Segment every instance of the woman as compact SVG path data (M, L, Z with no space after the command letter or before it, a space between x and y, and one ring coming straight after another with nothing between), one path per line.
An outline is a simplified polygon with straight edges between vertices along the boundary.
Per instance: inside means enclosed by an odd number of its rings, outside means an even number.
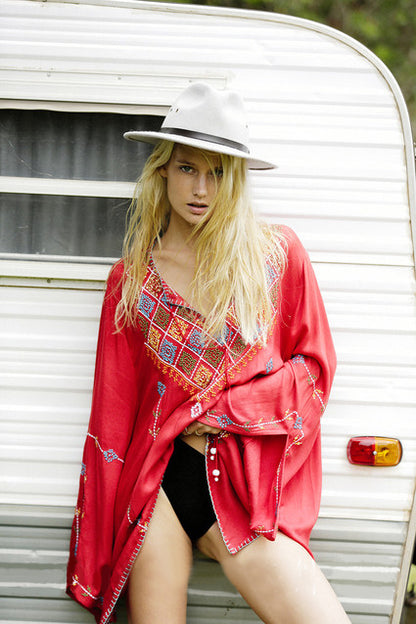
M122 262L117 263L110 273L101 317L91 418L84 451L79 497L73 525L67 591L94 614L98 623L111 622L118 597L127 589L130 624L184 624L193 546L220 562L225 573L263 622L274 624L341 624L349 621L332 590L311 557L307 543L318 513L321 483L320 418L327 400L335 367L335 356L320 293L307 255L294 233L287 228L263 226L255 217L247 193L246 169L268 169L274 165L251 158L241 98L233 92L220 92L204 84L191 84L172 106L159 132L127 132L125 138L157 143L143 171L133 200Z

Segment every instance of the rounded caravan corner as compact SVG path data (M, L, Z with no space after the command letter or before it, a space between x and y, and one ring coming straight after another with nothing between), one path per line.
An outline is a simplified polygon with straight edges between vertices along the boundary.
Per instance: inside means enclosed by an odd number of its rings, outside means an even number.
M147 10L153 12L192 13L198 15L220 15L227 17L286 24L303 28L317 32L334 39L353 49L369 61L377 69L391 89L400 112L404 136L406 137L406 155L409 156L410 170L415 176L415 156L414 149L410 147L412 143L412 132L409 114L405 100L399 84L392 72L382 60L366 46L351 36L331 26L305 18L278 13L255 10L193 4L187 4L142 0L31 0L35 2L46 2L101 6Z
M113 6L124 8L177 13L192 13L198 15L220 15L224 17L235 18L285 24L298 27L317 32L342 43L361 55L375 67L389 87L396 103L401 122L404 139L405 159L407 170L409 205L410 209L413 246L416 247L416 145L413 141L411 123L406 103L399 84L391 71L381 59L362 43L347 34L328 25L304 18L271 12L205 5L185 4L143 0L79 0L76 3L103 6ZM74 0L46 0L54 2L71 3ZM232 78L228 77L227 84L232 85ZM414 263L416 268L416 252L414 252Z
M400 116L403 131L406 162L408 170L409 192L409 201L412 217L414 240L416 245L416 170L415 166L416 154L416 145L413 141L411 124L408 109L400 85L391 71L383 61L365 45L347 34L328 25L304 18L277 13L262 11L220 7L213 7L197 5L178 5L161 1L160 6L170 10L183 12L192 11L196 13L209 15L215 12L231 18L241 17L246 19L286 24L314 31L334 39L349 47L361 55L374 66L388 85L394 97ZM144 0L138 0L144 7L152 11L154 3ZM97 0L86 0L93 3ZM108 3L113 0L104 0Z
M47 15L53 12L56 21L62 9L76 27L78 18L88 36L101 21L110 23L109 12L117 11L107 55L97 38L89 40L91 59L98 66L91 85L85 84L89 69L68 52L61 70L71 72L74 89L60 92L60 108L74 105L79 112L88 96L97 100L93 105L125 113L127 107L154 106L161 110L184 83L204 76L219 85L248 83L256 69L249 55L212 64L212 52L196 65L179 67L174 58L161 79L156 74L147 101L122 80L117 81L117 71L138 81L164 62L166 51L155 46L145 74L119 53L116 69L106 67L113 45L121 47L131 29L145 15L151 29L167 23L174 43L180 23L201 35L201 19L210 29L213 45L224 43L214 32L219 22L230 30L229 45L244 48L246 35L253 38L253 49L263 52L262 32L305 32L309 39L333 43L333 48L359 56L377 76L394 118L395 134L389 146L390 135L376 136L383 124L373 124L376 152L388 154L383 172L374 167L360 176L354 164L351 175L327 157L333 147L338 156L351 148L341 117L348 107L342 104L343 90L338 95L338 125L331 125L335 136L329 136L325 126L333 122L324 106L316 128L306 126L317 119L309 116L299 129L292 117L286 135L284 124L276 126L270 139L270 127L262 127L263 117L272 127L281 111L290 108L271 99L262 106L254 87L250 110L255 123L255 139L294 159L268 178L262 189L255 180L255 192L266 218L288 220L304 236L322 286L340 355L340 366L333 396L323 422L325 441L325 482L322 511L313 539L315 552L356 624L398 624L415 521L409 517L414 489L413 451L416 435L409 424L414 398L414 341L414 254L408 230L409 216L415 229L414 163L409 119L403 97L395 79L382 62L358 42L326 25L284 15L219 7L124 0L4 0L0 9L18 6L25 12ZM48 551L48 536L43 529L47 512L58 552L64 550L67 523L56 518L71 506L82 434L87 416L96 325L101 295L102 259L88 272L95 285L86 279L84 264L75 276L66 261L20 259L21 273L37 262L31 281L13 272L13 285L3 288L12 355L22 357L22 370L12 361L6 382L7 392L2 407L12 431L2 444L11 443L7 452L20 474L7 473L8 485L0 493L11 507L3 525L16 546L20 579L33 588L8 601L10 618L23 619L23 607L47 611L52 601L63 598L45 572L26 567L27 525L36 533L37 547ZM395 472L371 473L346 466L345 449L349 434L365 434L379 419L384 433L405 439L403 462ZM57 50L64 51L72 45L68 38L58 42L50 35L46 19L34 46L50 45L39 65L41 70ZM190 594L190 618L195 621L202 615L197 585ZM41 96L45 102L51 97L50 78L59 83L59 71L47 78L37 70L43 84ZM331 166L325 178L324 164L309 158L315 143L327 143L316 150ZM42 435L49 462L39 462L38 437ZM224 606L218 585L213 585L216 603L214 618ZM55 334L47 344L41 344L48 322ZM310 98L296 113L301 123L310 105ZM42 582L45 603L36 597L35 583ZM33 482L33 493L23 491L22 476ZM73 620L73 608L62 602L67 621ZM390 350L391 362L387 366L381 344ZM51 281L46 288L38 288L46 274ZM370 132L359 118L365 142ZM368 248L354 247L357 235ZM300 63L291 74L299 82ZM56 466L55 482L46 468ZM335 74L337 58L327 60ZM410 362L403 362L403 353L410 351ZM113 193L127 194L128 189L118 190L112 185ZM53 558L46 554L46 564L53 567ZM388 173L392 152L394 173ZM297 157L304 158L304 167L297 165ZM62 492L55 483L62 476ZM181 47L186 47L186 37L180 37ZM407 554L402 556L407 532ZM21 97L30 98L29 86ZM18 65L12 78L20 78ZM54 193L60 180L53 180ZM349 129L356 120L347 119ZM235 612L245 607L239 602Z

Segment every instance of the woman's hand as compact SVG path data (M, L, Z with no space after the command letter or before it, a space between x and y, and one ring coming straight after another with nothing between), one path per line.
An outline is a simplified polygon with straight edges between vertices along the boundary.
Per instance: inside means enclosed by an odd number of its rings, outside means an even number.
M184 431L182 433L183 436L195 435L199 437L209 433L216 435L220 433L221 429L200 423L201 422L192 422L189 426L185 427Z

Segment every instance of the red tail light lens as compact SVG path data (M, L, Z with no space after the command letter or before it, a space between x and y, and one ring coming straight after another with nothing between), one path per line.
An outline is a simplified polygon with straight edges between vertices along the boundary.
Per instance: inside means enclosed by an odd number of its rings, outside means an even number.
M398 464L402 457L402 445L398 439L372 436L362 436L351 438L348 443L347 452L348 459L352 464L378 466L394 466Z

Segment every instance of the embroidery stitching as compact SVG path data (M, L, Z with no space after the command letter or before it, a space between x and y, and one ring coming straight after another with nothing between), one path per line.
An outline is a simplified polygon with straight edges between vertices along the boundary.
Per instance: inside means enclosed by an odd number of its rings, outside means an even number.
M153 438L155 440L160 430L160 427L158 427L158 420L162 413L161 408L161 404L162 398L166 390L166 385L159 381L157 384L157 391L159 395L158 402L154 411L153 412L154 420L152 429L149 429L149 433Z
M122 462L120 463L124 463L124 460L117 456L117 455L113 449L104 450L98 441L98 437L93 435L89 432L88 431L87 436L88 437L92 438L95 442L95 446L100 450L103 455L105 460L107 463L111 463L115 460Z
M323 413L326 407L326 406L321 397L323 393L322 390L318 389L316 386L315 380L317 379L316 375L313 375L306 364L304 356L299 354L290 359L294 363L298 363L302 364L306 371L308 375L308 382L310 386L311 384L313 389L312 394L312 398L315 399L317 398L321 405L321 413Z
M254 356L258 352L259 346L245 344L234 323L231 309L224 332L224 337L205 342L203 338L203 319L200 314L190 308L186 304L160 277L152 259L150 258L137 307L138 326L144 334L146 349L152 360L163 373L167 374L192 395L197 395L199 400L213 395L225 385L226 378L231 381ZM272 299L275 304L281 272L266 261L268 283ZM226 370L226 362L231 365Z
M295 422L293 428L298 430L299 434L295 435L292 441L287 448L285 452L285 456L287 456L293 446L302 444L302 442L305 436L303 431L302 424L302 419L296 410L289 413L289 409L287 412L287 419L294 419L291 417L296 416Z
M139 310L149 319L155 307L155 303L150 297L143 293L141 296L138 306Z
M72 578L72 586L79 586L83 593L81 594L85 597L88 596L94 600L100 600L100 597L98 597L92 594L90 590L91 590L90 586L85 587L79 582L78 577L75 573Z
M243 424L237 423L230 418L227 414L223 414L219 416L215 416L215 410L210 410L209 415L213 417L222 428L228 425L231 425L243 431L251 431L262 430L266 426L278 425L278 424L283 422L297 412L291 412L290 414L288 409L283 417L279 419L275 417L268 421L263 421L263 418L259 418L257 422L252 422L248 421Z
M194 419L198 417L202 412L202 408L201 403L197 402L196 404L191 407L191 417Z
M152 509L147 519L142 524L140 516L136 526L138 537L135 548L129 559L129 561L122 575L118 584L114 590L108 605L100 620L100 624L106 624L108 621L115 607L117 601L126 583L132 567L141 549L151 517L152 518L157 498L157 494L154 500ZM160 483L158 491L159 492L161 484Z
M75 537L74 554L76 558L77 556L78 548L79 544L80 530L80 525L79 518L81 513L81 509L80 508L76 508L75 513Z
M178 361L178 365L181 370L187 375L191 375L197 364L197 359L193 357L190 353L186 352L182 352L182 353Z

